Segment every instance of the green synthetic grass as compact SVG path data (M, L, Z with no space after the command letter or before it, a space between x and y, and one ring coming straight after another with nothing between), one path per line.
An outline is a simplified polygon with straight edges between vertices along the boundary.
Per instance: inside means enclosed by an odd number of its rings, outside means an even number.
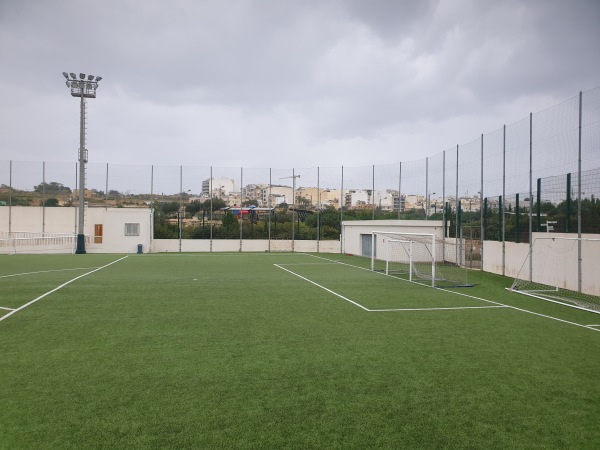
M444 290L433 289L356 268L369 266L362 258L339 255L265 254L161 254L131 256L77 280L0 322L0 449L129 448L300 448L600 448L600 332L545 317L586 325L600 323L600 316L504 291L512 280L479 272L469 272L469 281L476 287ZM78 276L117 260L121 255L0 255L0 307L16 308ZM372 309L445 308L489 305L484 301L448 292L452 291L522 309L508 308L367 312L329 291ZM334 259L349 265L329 263Z

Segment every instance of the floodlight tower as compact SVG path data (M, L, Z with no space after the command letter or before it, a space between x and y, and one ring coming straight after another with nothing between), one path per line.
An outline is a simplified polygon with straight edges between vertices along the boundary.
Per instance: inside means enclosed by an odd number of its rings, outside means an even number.
M78 225L76 254L85 254L84 215L85 173L85 165L88 159L88 153L86 148L86 124L85 117L86 109L85 98L96 98L96 91L98 87L98 82L103 78L99 76L87 75L83 73L79 73L79 79L77 79L76 74L63 72L63 75L66 79L66 85L70 88L72 97L80 97L80 128L79 165L79 182Z

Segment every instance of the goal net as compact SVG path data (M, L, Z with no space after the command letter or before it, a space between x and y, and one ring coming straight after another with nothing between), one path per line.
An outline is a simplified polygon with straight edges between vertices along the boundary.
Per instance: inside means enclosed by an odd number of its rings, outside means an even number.
M464 258L464 249L460 240L446 240L438 238L433 234L386 232L374 231L372 235L371 250L371 270L380 271L412 281L423 282L435 287L467 286L467 271L460 263Z
M76 246L76 235L73 233L55 233L33 232L0 232L0 254L33 253L74 253Z
M563 304L600 313L600 282L599 278L600 270L600 239L593 239L561 237L538 237L534 241L510 289L512 291ZM581 264L578 260L581 254Z

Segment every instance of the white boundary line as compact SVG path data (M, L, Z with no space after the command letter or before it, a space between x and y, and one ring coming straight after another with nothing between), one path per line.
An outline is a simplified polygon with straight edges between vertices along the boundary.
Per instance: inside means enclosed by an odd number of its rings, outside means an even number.
M4 307L0 306L0 309L5 310L12 311L15 309L13 308Z
M86 268L76 268L62 269L58 269L39 271L24 273L20 273L0 276L0 278L5 278L19 276L37 274L43 273L58 272L66 271L81 270L88 270L97 268L95 267L88 267Z
M506 290L511 292L528 296L534 298L558 304L576 309L597 314L600 314L600 311L590 309L586 308L573 304L563 302L549 298L536 295L534 293L521 291L512 289L507 287Z
M497 306L475 306L453 307L443 307L421 308L408 308L386 309L369 309L370 312L384 312L407 311L426 311L449 310L454 310L477 309L505 308L509 306L503 306L499 305Z
M78 276L45 293L40 296L21 306L11 311L4 316L0 317L0 321L4 320L13 314L27 307L49 295L59 290L65 286L77 280L93 273L109 266L123 260L129 256L125 256L105 265L97 268L86 273Z
M509 305L458 292L436 287L436 289L453 294L467 297L494 304L500 307L504 307L553 320L594 331L600 332L600 328L595 328L595 326L585 325L573 322L547 315L535 312ZM332 260L319 256L305 253L305 255L320 259L355 268L372 272L370 269L346 263L340 261ZM427 288L431 288L431 286L426 285L412 281L405 280L395 277L391 277L403 282L415 283ZM373 272L373 273L385 276L390 276L380 272ZM307 279L306 280L318 286L319 285ZM371 311L365 308L361 306L364 310ZM281 267L283 270L287 270Z

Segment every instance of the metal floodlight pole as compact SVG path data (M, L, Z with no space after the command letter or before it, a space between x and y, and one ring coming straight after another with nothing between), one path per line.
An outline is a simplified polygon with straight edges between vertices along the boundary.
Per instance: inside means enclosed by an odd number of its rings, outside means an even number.
M98 84L102 77L90 75L86 75L82 73L79 74L79 79L77 79L76 74L63 72L63 75L66 79L66 85L70 88L72 97L80 97L80 142L78 159L79 161L79 184L78 189L79 193L78 212L78 225L76 254L85 254L85 216L84 212L85 202L85 165L88 159L87 156L86 141L85 98L95 98Z

